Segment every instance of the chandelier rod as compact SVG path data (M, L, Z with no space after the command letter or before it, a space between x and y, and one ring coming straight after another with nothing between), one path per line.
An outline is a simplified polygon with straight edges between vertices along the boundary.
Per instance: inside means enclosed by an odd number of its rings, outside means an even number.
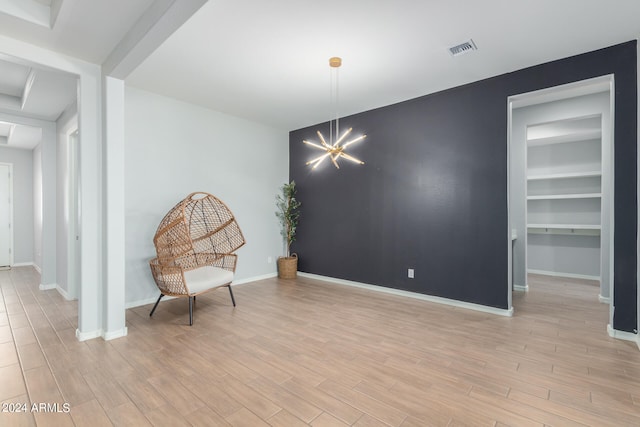
M331 57L329 60L329 64L331 68L330 77L330 103L334 111L332 111L335 122L335 131L334 133L332 123L330 118L330 145L333 145L335 141L340 135L339 120L339 71L342 61L340 57Z

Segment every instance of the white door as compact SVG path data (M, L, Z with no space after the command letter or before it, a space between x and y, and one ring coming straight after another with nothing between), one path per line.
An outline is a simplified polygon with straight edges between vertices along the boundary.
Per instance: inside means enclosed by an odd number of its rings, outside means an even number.
M12 205L11 194L12 185L11 184L11 165L7 164L0 164L0 267L11 266L12 243L11 220Z

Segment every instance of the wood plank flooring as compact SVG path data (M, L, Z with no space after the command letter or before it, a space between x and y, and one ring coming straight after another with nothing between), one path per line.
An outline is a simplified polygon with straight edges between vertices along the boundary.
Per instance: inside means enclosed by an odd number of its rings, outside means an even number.
M295 281L265 280L234 287L238 306L233 308L225 289L198 296L193 327L188 327L188 305L185 299L162 301L152 319L148 315L151 305L126 311L129 336L106 342L100 339L80 343L75 338L77 303L65 301L55 290L39 291L39 275L29 267L0 272L0 401L6 410L8 403L27 405L27 413L0 413L1 426L149 426L531 426L640 426L640 352L634 343L611 339L606 332L608 306L597 302L598 287L581 281L531 276L529 293L514 293L515 317L508 318L301 278ZM50 404L41 411L31 412L31 404Z

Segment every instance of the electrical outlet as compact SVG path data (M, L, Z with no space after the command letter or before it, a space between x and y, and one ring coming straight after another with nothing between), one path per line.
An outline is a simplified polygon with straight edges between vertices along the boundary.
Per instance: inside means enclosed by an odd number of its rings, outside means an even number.
M273 262L273 258L270 256L268 256L267 259L267 263L271 264Z
M408 269L408 278L412 278L413 280L414 276L414 269L410 269L412 268Z

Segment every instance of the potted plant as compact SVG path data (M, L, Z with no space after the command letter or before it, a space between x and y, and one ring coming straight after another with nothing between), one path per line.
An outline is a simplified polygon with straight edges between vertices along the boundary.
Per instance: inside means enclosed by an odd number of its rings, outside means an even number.
M290 249L291 242L295 241L296 229L300 215L299 208L301 203L295 199L296 191L296 185L294 180L289 183L284 183L276 197L276 205L277 209L275 213L281 225L281 235L283 236L285 245L285 256L279 257L277 261L278 273L278 278L288 279L292 279L296 278L297 268L297 254L291 254Z

